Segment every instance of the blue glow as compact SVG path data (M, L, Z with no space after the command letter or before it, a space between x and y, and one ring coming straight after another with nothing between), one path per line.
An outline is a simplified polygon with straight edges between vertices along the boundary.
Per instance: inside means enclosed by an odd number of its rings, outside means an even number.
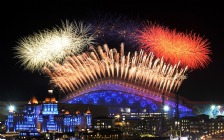
M105 80L94 82L94 85L87 86L85 90L81 90L76 93L70 93L72 94L67 96L60 102L64 103L77 104L75 103L82 104L91 104L109 106L115 106L120 107L124 106L138 108L147 108L151 110L151 112L161 111L162 107L162 102L161 93L150 91L149 89L143 88L137 88L137 86L133 84L129 84L125 82L113 80L109 79L109 80L105 79ZM165 95L165 99L164 103L170 107L170 111L172 111L176 109L176 105L175 100L171 95ZM193 114L192 113L192 109L184 105L180 104L178 105L180 107L178 108L180 113L182 112L187 115Z
M58 114L57 104L43 104L43 109L42 114Z
M122 102L122 98L120 97L117 98L117 103L121 104L120 103Z
M150 99L146 99L145 97L137 96L139 95L130 94L119 91L93 91L93 92L74 98L73 99L68 101L68 103L75 104L80 104L78 103L85 104L100 104L113 106L114 105L119 107L120 106L127 105L130 107L136 107L140 108L144 107L151 108L152 111L157 111L155 110L159 109L159 104L154 101ZM112 103L117 103L115 104L110 104Z
M133 104L134 100L133 102L133 99L129 99L129 105Z
M111 98L112 97L108 96L105 98L106 103L107 103L111 102Z
M58 104L48 103L43 103L45 104L29 105L29 104L24 107L24 111L20 113L16 113L16 115L15 116L13 112L9 112L7 122L6 120L7 132L18 132L27 131L23 133L21 133L21 136L27 134L25 133L29 133L28 135L38 135L40 134L35 132L37 132L37 127L39 126L40 132L54 131L61 132L74 132L74 130L75 126L80 125L84 126L85 124L89 128L91 124L92 115L88 114L85 119L85 116L80 114L74 115L76 114L59 114L58 111ZM78 101L82 102L83 101L87 103L88 102L88 98L82 97L84 98L79 98L82 99ZM38 123L41 123L41 125L38 125Z
M145 107L146 105L145 101L142 101L141 104L142 107Z
M76 104L94 104L108 106L120 107L125 106L132 108L143 109L141 108L146 108L150 111L148 112L160 112L162 108L162 104L156 100L151 99L144 96L137 95L135 94L131 94L126 92L113 90L100 90L98 91L92 91L73 98L69 98L71 99L67 101L67 103ZM179 105L179 111L181 116L184 116L192 114L192 110L182 105ZM175 102L170 102L172 101L165 100L165 105L166 103L169 107L169 111L171 112L175 112L175 108L176 106ZM156 99L161 100L161 97L156 97ZM171 114L172 116L172 113L168 113Z

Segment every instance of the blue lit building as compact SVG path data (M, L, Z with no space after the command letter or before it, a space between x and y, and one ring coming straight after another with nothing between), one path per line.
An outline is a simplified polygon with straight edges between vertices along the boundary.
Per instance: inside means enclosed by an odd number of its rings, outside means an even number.
M37 131L39 127L38 116L41 108L40 107L38 104L37 100L34 97L33 99L29 101L29 102L24 108L23 112L17 113L19 112L9 111L8 118L6 121L7 132L13 132L26 131L39 132ZM33 135L38 135L38 133L37 133Z
M74 112L76 113L71 114L67 111L59 111L59 105L55 98L54 97L50 98L46 98L42 103L38 103L38 102L34 96L29 102L29 103L25 105L23 111L21 112L16 112L12 111L8 113L8 117L6 121L7 133L14 132L30 132L30 135L39 135L39 133L53 132L55 133L74 132L74 129L78 127L80 129L84 128L84 129L92 127L91 126L92 115L91 113L89 109L88 109L86 113L81 113L78 111Z
M109 107L109 115L114 117L117 113L122 114L122 108L131 108L127 115L132 116L131 113L142 113L146 114L153 113L162 113L163 111L163 105L169 106L169 111L163 113L166 113L167 113L169 119L170 118L175 117L176 111L178 107L179 118L183 117L195 115L190 104L188 104L188 100L184 98L179 96L178 106L176 100L176 95L173 93L165 93L163 98L162 95L158 90L145 87L142 86L137 83L130 83L117 79L113 79L107 78L109 79L104 79L91 83L80 89L74 92L69 93L66 97L62 98L61 103L76 104L86 104L101 105Z

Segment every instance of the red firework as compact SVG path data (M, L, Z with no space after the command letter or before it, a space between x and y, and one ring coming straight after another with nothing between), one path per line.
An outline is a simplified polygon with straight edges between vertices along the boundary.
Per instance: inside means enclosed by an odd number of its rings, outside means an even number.
M211 52L209 49L209 42L198 35L191 33L188 34L180 33L175 30L170 30L169 28L154 24L147 24L137 37L141 45L140 49L142 49L146 51L147 52L152 52L158 57L164 57L164 60L169 62L173 64L177 64L180 60L180 65L185 66L183 67L188 66L188 68L193 69L203 68L207 66L211 61L211 60L210 56Z

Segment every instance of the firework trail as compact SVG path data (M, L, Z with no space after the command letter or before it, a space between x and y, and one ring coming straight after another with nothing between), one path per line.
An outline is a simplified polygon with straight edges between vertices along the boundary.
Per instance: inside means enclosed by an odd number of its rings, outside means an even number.
M141 24L139 24L137 19L135 20L131 20L131 18L128 18L125 16L118 15L120 16L113 15L107 14L109 15L99 15L99 17L95 17L91 19L93 20L88 20L89 22L93 27L91 31L91 32L97 40L98 43L101 44L110 44L114 45L114 43L120 44L122 42L131 47L136 47L137 43L137 41L136 37L138 32L137 33L137 29L139 29Z
M122 19L109 18L104 23L104 19L93 23L93 27L85 26L81 22L68 23L70 22L63 23L63 27L55 27L52 31L46 30L27 37L20 40L19 46L15 48L17 57L25 68L32 71L38 70L50 77L52 83L66 93L67 92L73 92L89 84L102 80L110 79L122 81L132 84L135 84L153 91L164 93L176 92L186 77L186 72L188 68L192 69L203 68L208 65L211 60L209 56L212 52L208 49L210 44L206 40L195 34L189 34L179 33L175 30L171 30L165 27L153 24L147 25L141 31L133 24ZM108 43L113 40L125 42L121 44L121 49L119 52L116 48L111 49L105 44L103 47L99 46L96 48L92 45L95 38L98 39L109 39ZM140 51L126 54L124 52L124 43L128 43L128 38L133 42L137 41L140 42ZM89 46L88 50L81 53L86 46Z
M81 88L93 82L104 79L111 78L126 81L124 82L139 84L142 86L153 90L165 92L172 92L178 90L183 80L187 78L185 73L187 68L179 68L179 64L172 65L164 63L163 58L155 58L152 53L147 54L142 51L135 52L132 57L129 51L128 55L123 55L124 45L125 44L121 44L121 49L120 53L115 49L109 49L107 45L104 45L103 48L99 46L96 50L94 47L90 47L91 51L86 52L80 55L68 56L63 64L55 63L57 62L51 63L50 67L45 69L45 73L50 76L52 82L58 87L65 92L72 92Z
M36 70L41 71L43 67L54 61L60 62L61 61L67 56L73 54L77 54L81 52L85 46L89 45L89 44L93 43L94 38L88 33L91 28L89 27L91 26L84 26L83 23L79 22L70 23L67 21L64 23L62 23L62 27L57 27L52 30L45 30L41 32L37 33L36 33L32 36L30 36L23 38L19 41L18 46L14 48L16 52L16 56L15 57L20 59L21 65L25 67L24 68L32 71L32 72Z
M202 68L206 67L211 61L210 55L211 53L207 39L204 39L198 35L191 33L187 34L178 32L176 30L172 30L162 26L154 24L150 23L152 24L146 24L143 30L139 30L140 34L138 34L138 40L141 45L140 48L141 49L145 50L147 52L152 52L158 57L164 57L164 60L173 64L180 62L181 67L182 66L188 66L190 70L191 69L195 69Z

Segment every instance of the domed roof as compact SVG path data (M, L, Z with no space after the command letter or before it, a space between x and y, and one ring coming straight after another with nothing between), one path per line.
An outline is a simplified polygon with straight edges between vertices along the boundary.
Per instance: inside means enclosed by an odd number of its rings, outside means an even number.
M69 111L65 111L64 115L65 114L69 114Z
M91 112L89 108L89 106L86 113L87 114L91 114Z
M54 97L46 97L44 102L47 103L57 103L56 98Z
M56 103L56 99L57 98L53 97L50 99L52 103Z
M77 109L76 114L80 114L80 111L78 110Z
M28 103L29 104L38 104L38 102L35 96L33 96Z

